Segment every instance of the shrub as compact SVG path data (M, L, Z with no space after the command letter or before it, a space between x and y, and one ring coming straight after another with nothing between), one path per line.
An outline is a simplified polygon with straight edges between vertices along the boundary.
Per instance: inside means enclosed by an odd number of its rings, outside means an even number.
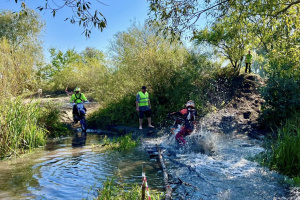
M28 150L30 151L34 148L45 145L47 136L57 136L69 130L59 121L59 113L58 109L54 104L50 103L46 103L45 105L41 106L40 102L34 102L24 103L24 99L20 98L17 98L13 100L5 100L0 106L0 111L2 114L0 117L0 158L13 155L18 155L19 153L23 153Z
M56 137L64 135L69 135L70 133L70 131L65 124L60 121L60 114L61 114L57 104L50 102L46 102L46 103L42 105L42 111L38 121L39 125L40 126L45 128L48 132L47 136L52 137Z
M267 127L275 127L280 125L287 119L293 118L296 114L300 112L300 103L299 105L300 97L300 79L296 77L288 76L290 77L284 76L273 76L268 79L267 84L262 90L262 96L266 102L265 103L262 108L263 112L261 119L262 123Z

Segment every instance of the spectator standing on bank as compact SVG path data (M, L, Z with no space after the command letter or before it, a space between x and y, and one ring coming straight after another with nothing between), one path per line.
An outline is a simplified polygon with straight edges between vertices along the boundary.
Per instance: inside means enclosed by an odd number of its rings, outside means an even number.
M246 74L248 70L250 74L251 72L251 64L252 56L250 52L250 50L246 56L245 63L246 65L245 72Z
M148 92L146 90L146 86L142 86L141 91L137 93L136 100L136 109L139 115L139 129L142 129L143 118L145 114L146 118L147 116L148 122L148 127L153 128L155 127L151 125L151 106Z

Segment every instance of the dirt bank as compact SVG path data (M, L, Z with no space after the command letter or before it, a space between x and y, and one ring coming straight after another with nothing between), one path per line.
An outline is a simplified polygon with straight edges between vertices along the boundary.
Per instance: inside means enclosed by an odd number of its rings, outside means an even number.
M261 87L264 83L263 79L259 75L251 74L243 74L233 79L230 90L231 90L231 95L230 100L223 108L216 111L208 114L201 119L200 120L200 126L208 131L216 133L231 134L235 135L240 134L247 134L252 137L260 138L263 133L259 128L258 119L261 112L261 105L265 102L262 98L259 91Z

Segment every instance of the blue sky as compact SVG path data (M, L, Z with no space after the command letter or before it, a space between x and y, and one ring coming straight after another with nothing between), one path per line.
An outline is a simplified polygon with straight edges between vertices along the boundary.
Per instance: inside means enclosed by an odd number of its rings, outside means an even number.
M126 31L133 21L139 22L143 23L148 16L148 5L147 0L99 0L107 5L98 4L96 0L90 0L93 6L105 16L108 22L107 27L102 32L94 27L90 38L86 38L84 34L82 33L84 29L77 24L72 24L68 21L64 21L65 17L70 17L72 14L71 10L66 8L57 12L55 17L53 17L49 10L40 12L41 18L46 22L45 32L42 38L44 42L44 50L46 59L49 60L49 55L48 50L50 47L54 47L60 50L65 51L72 48L79 52L83 50L87 47L94 47L100 50L106 51L106 47L109 45L109 41L113 39L113 35L120 31ZM0 10L5 10L19 11L21 6L21 1L19 0L17 4L14 0L1 0L0 5ZM33 9L44 4L46 0L25 0L26 6ZM62 0L55 0L55 2L62 3Z

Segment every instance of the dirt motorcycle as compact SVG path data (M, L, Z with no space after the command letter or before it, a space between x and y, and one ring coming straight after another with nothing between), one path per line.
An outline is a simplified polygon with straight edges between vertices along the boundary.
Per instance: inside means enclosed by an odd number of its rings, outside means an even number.
M185 120L184 116L177 114L173 113L169 113L167 117L169 119L173 121L173 124L170 126L169 139L173 138L175 139L176 134L184 128ZM185 136L194 134L196 131L197 130L195 126L194 128L194 124L191 124L192 128L193 126L193 131L185 135ZM181 144L181 141L177 139L176 138L176 142L179 144Z
M82 103L70 103L74 106L76 106L76 110L74 118L76 124L78 120L79 121L81 125L82 132L86 133L87 128L87 124L85 116L86 114L86 110L84 106L84 104L88 104L89 102L90 101L86 101Z
M174 115L173 113L169 113L167 117L169 119L173 121L173 123L170 127L170 136L174 134L175 134L175 133L178 128L182 127L184 122L184 118L182 116Z

